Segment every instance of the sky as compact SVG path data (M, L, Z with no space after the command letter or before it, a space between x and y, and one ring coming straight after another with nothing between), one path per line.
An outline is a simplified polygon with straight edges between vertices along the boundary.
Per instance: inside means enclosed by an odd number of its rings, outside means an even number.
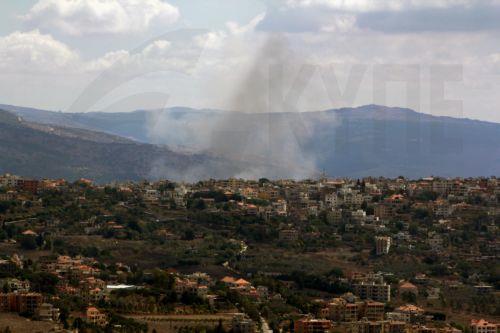
M426 113L500 122L500 42L500 0L198 0L0 0L0 103L68 112L115 111L181 106L251 112L294 111L301 112L371 104L407 107ZM241 95L248 95L247 100L263 99L268 102L240 105ZM279 91L267 94L258 88L275 85L279 80Z

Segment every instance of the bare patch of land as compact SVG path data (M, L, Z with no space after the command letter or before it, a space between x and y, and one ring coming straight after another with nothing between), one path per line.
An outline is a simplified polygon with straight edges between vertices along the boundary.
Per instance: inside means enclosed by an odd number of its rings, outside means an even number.
M128 315L127 317L143 323L147 323L149 332L153 331L169 333L178 332L181 327L215 327L221 323L225 329L230 329L230 323L234 315L235 314L215 314L213 315Z
M50 330L56 326L54 323L39 321L32 321L26 318L20 316L16 314L6 313L0 313L0 330L3 331L7 327L9 327L10 331L14 333L41 333L50 332Z

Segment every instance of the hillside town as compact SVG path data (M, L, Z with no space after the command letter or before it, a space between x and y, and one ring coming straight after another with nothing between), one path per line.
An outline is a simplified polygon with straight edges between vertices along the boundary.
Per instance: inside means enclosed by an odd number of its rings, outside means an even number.
M325 177L314 180L208 180L190 184L169 181L99 184L87 179L71 182L61 179L36 180L7 174L0 177L0 330L16 332L15 327L31 324L41 332L232 332L237 333L272 332L321 333L498 333L500 325L500 242L498 238L500 222L500 178L444 178L432 177L414 180L399 178L332 179Z

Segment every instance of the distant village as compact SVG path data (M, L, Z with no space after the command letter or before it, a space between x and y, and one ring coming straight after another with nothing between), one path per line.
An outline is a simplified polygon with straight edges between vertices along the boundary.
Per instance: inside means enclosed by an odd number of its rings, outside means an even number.
M498 333L500 313L500 242L498 238L500 221L500 178L447 178L432 177L415 180L386 178L294 180L208 180L190 184L170 181L100 184L84 178L74 182L63 180L36 180L7 174L0 177L0 288L0 312L46 325L51 332L223 332L248 333L273 331L304 333ZM9 326L0 319L0 330ZM315 262L316 258L334 259ZM138 251L130 250L137 243Z

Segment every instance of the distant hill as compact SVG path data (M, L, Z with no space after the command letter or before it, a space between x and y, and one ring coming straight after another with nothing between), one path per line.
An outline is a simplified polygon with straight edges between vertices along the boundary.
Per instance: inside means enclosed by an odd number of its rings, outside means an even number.
M83 177L88 178L101 182L109 182L119 180L133 180L161 178L186 179L190 180L217 175L217 170L232 169L231 165L226 161L200 154L186 154L174 152L165 147L137 142L112 135L93 131L50 125L45 125L26 121L10 112L0 110L0 174L8 172L24 176L40 178L63 178L74 180Z
M447 176L481 176L500 175L500 124L459 118L439 117L418 113L409 109L369 105L356 108L347 108L305 113L243 113L181 108L123 113L95 113L71 114L8 106L3 107L31 121L95 130L147 143L163 144L185 151L208 152L227 159L239 161L241 167L236 174L222 170L226 177L237 175L253 177L303 177L317 174L323 171L332 176L360 177L365 176L384 176L393 177L401 175L414 178L432 175Z
M72 113L57 112L31 108L0 104L0 109L6 110L22 117L28 121L44 124L48 124L99 131L112 134L142 142L153 143L154 140L148 132L151 122L154 122L157 117L164 113L163 111L153 110L140 110L132 112L106 113L102 112ZM189 108L176 107L168 109L168 113L174 117L182 118L187 120L186 116L195 117L199 120L210 115L221 113L215 110L197 110Z

